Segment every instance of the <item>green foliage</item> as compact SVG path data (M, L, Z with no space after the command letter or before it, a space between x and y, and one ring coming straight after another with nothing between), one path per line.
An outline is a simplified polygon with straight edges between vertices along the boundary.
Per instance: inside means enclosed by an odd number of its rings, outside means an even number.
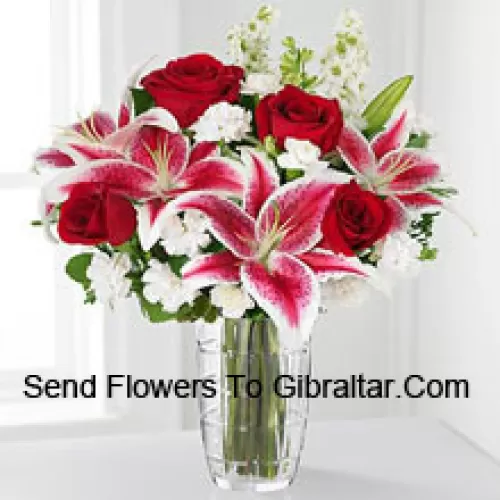
M68 262L66 266L66 274L74 281L82 285L85 290L89 290L92 282L88 279L87 274L88 267L90 266L92 259L92 253L83 253L72 257Z
M430 140L432 136L428 132L423 132L419 134L412 133L409 138L409 140L406 146L409 148L426 149L429 145Z
M422 248L419 259L423 261L431 261L437 259L438 249L432 246L431 241L433 234L433 227L436 217L440 215L439 211L431 213L423 213L419 219L411 222L409 233L411 237L421 244Z
M392 115L396 107L400 102L406 93L413 80L413 76L409 75L396 80L389 85L370 102L364 111L362 116L366 121L367 125L364 131L365 135L370 137L382 130L384 126Z
M147 111L155 106L155 103L153 98L145 89L133 88L131 90L134 106L134 111L136 117Z
M170 313L165 311L161 305L162 304L156 303L154 304L149 302L144 296L142 292L137 291L136 294L138 298L140 304L141 310L146 319L155 324L174 320L178 317L176 313Z
M311 62L314 56L313 50L306 48L298 48L294 37L288 36L281 42L286 50L282 55L280 59L280 67L283 84L291 84L300 87L305 90L311 90L318 82L318 77L315 75L309 75L306 71L306 65Z
M441 198L450 198L459 194L458 190L452 187L443 187L439 186L441 187L428 187L427 190L430 193Z
M264 146L264 150L269 157L273 158L277 158L277 157L280 153L280 151L276 143L276 141L274 137L270 135L269 135L265 137L263 145Z

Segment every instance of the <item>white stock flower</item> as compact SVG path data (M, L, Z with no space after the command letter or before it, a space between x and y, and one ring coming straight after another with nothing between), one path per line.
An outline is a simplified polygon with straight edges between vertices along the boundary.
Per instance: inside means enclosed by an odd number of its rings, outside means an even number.
M249 73L247 76L245 81L242 86L242 94L257 94L261 96L269 94L276 93L281 87L280 78L278 74L262 73Z
M229 30L227 37L229 44L228 53L233 63L244 68L251 73L261 73L270 71L269 47L270 45L270 27L274 20L278 17L279 13L275 8L267 5L262 5L255 17L251 19L249 23L243 23L235 25Z
M238 105L232 105L226 102L222 102L211 106L205 112L191 128L195 133L195 139L197 142L208 141L216 142L223 139L227 142L240 140L251 131L251 113Z
M144 296L150 303L160 303L166 312L174 313L185 303L192 303L198 294L197 290L173 273L168 264L163 264L156 260L151 260L149 264L150 268L143 275L142 280L145 285L143 290Z
M116 254L111 257L103 253L93 255L90 265L87 270L87 276L91 283L91 288L95 293L96 298L102 303L113 307L117 300L124 298L129 294L131 285L131 280L125 277L131 271L132 265L129 256L125 254Z
M323 89L327 96L336 97L340 99L345 116L351 120L358 121L365 102L364 93L365 85L364 78L370 66L370 58L367 40L362 19L358 13L351 9L346 9L341 14L333 42L328 48L321 61L323 85Z
M210 242L210 237L207 232L208 222L204 216L197 211L189 210L184 213L184 217L182 220L179 215L174 214L165 219L161 231L161 238L160 243L168 254L175 255L185 255L192 257L198 253L200 248L206 247Z
M392 234L387 237L381 251L382 255L378 263L378 267L382 272L386 272L393 275L413 277L418 273L421 267L421 262L419 258L421 251L421 245L405 232L398 232Z
M301 140L289 137L285 141L285 146L286 152L281 154L277 159L279 166L286 169L298 169L302 170L307 174L314 175L320 173L325 172L328 166L328 162L320 160L321 151L319 147L306 140Z
M366 279L360 278L353 276L343 276L343 277L331 279L321 285L321 293L323 302L330 302L349 307L355 307L364 303L369 293L369 286Z
M251 297L240 286L227 284L222 284L214 287L210 292L212 304L222 309L222 313L224 317L235 319L242 317L247 309L254 308L255 304Z

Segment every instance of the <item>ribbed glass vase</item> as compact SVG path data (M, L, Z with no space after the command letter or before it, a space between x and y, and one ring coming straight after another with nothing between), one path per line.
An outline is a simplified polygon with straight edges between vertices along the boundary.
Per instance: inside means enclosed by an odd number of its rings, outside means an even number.
M294 388L302 377L310 374L310 347L308 341L289 338L290 333L281 335L273 322L268 319L225 319L214 325L199 325L197 332L199 378L215 380L217 392L215 398L199 397L201 429L205 453L211 478L221 488L237 490L272 491L285 488L293 482L297 472L304 441L308 412L308 399L298 396Z

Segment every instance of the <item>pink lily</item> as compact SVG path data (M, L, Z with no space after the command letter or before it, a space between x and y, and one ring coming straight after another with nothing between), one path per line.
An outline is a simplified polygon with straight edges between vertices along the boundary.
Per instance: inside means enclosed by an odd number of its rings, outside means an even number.
M341 135L338 146L338 150L344 160L362 183L366 185L382 196L387 196L401 207L416 208L422 208L442 205L441 201L425 189L440 178L440 166L420 150L416 149L405 148L407 135L405 131L406 111L394 124L385 131L374 137L370 144L360 132L353 128L346 126Z
M321 238L320 226L335 185L324 180L300 179L280 187L274 166L257 153L248 152L243 154L244 162L251 163L250 176L244 196L244 208L230 201L211 194L193 193L181 197L172 205L179 211L190 209L199 210L209 219L211 232L228 249L220 253L198 257L184 266L182 276L200 288L218 283L242 283L244 288L279 327L286 330L301 331L308 336L317 315L320 299L319 278L338 273L345 273L366 276L360 263L356 263L328 251L314 249Z
M128 149L127 158L100 159L65 171L44 189L43 194L45 205L64 201L74 185L84 182L97 182L106 184L116 192L145 204L139 215L139 235L144 249L149 250L156 242L160 236L161 222L158 218L163 212L169 202L182 194L192 191L208 191L231 195L242 196L244 181L239 170L232 161L214 156L216 144L200 143L190 151L189 140L180 133L174 133L156 126L142 126L133 130L133 134L127 138Z
M126 157L128 148L132 140L141 128L148 125L162 128L176 133L179 129L175 118L167 111L161 108L154 108L131 121L127 122L123 114L121 118L121 124L119 128L110 114L101 111L93 112L91 116L65 129L50 148L39 150L35 156L35 167L71 168L88 161L110 159L121 159Z

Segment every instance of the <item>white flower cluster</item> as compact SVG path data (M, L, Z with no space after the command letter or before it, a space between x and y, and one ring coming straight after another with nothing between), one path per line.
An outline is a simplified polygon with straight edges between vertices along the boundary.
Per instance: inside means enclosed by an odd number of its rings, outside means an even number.
M98 301L113 308L117 300L127 297L130 291L131 281L125 276L132 270L132 265L129 256L125 254L116 254L111 257L103 253L98 253L92 256L91 263L87 270L87 277L91 282L91 289L93 290Z
M186 210L183 219L179 216L175 214L168 217L162 226L161 237L160 243L168 254L173 255L185 255L192 257L198 253L200 248L206 247L210 242L210 237L207 231L209 224L205 217L197 211Z
M386 239L382 248L382 252L381 258L377 265L380 271L390 276L399 277L414 277L420 271L421 265L419 258L421 251L421 245L415 240L408 235L408 233L402 231L389 235Z
M243 137L251 131L251 123L252 117L251 112L237 105L232 105L226 102L222 102L211 106L205 112L191 128L195 133L195 139L197 142L208 141L212 141L216 142L222 140L227 142L236 141L241 141Z
M345 114L353 121L357 121L365 101L363 92L365 86L364 77L370 66L370 58L367 40L364 29L364 24L359 14L351 9L347 9L342 12L334 38L334 43L327 47L327 51L321 60L322 72L322 80L325 94L331 97L336 97L340 99Z
M286 152L278 156L277 161L279 166L286 169L299 169L304 171L308 175L317 175L325 172L329 164L327 161L323 161L319 159L321 155L321 151L319 147L306 140L301 140L293 138L287 138L285 141Z
M256 94L260 96L266 96L264 95L275 93L279 91L281 87L281 80L279 74L267 73L248 73L245 81L242 86L241 92L244 94Z
M241 318L244 314L246 310L254 307L255 303L251 297L240 286L225 284L215 286L212 290L210 294L213 305L222 309L222 313L224 317L235 319Z
M227 35L227 39L229 43L229 55L234 63L245 68L250 73L270 73L269 49L270 39L269 28L273 21L277 15L277 11L270 6L264 6L261 7L254 18L247 24L239 24L232 27Z
M325 303L329 302L348 307L355 307L363 304L368 296L369 286L365 279L352 276L342 276L344 277L330 279L321 285L321 292L322 298Z
M150 268L144 274L142 280L145 285L143 291L145 299L154 304L160 303L165 311L170 313L174 313L185 303L191 304L198 294L197 290L173 273L168 264L163 264L156 260L151 260L149 264Z

